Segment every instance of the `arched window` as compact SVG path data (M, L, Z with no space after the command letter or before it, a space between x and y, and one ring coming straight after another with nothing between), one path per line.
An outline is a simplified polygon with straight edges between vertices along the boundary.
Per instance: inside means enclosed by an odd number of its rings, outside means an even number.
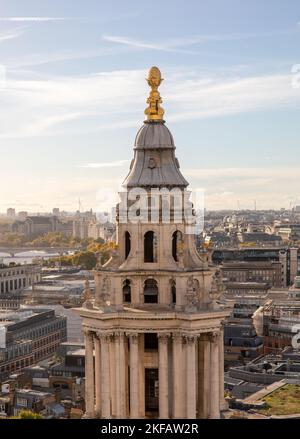
M144 303L158 303L158 290L157 281L153 279L147 279L144 284Z
M175 231L172 236L172 255L175 261L178 262L178 249L179 245L182 241L182 233L179 231Z
M171 300L172 305L173 304L176 304L176 282L175 280L171 280L170 283Z
M131 285L130 280L126 279L123 283L123 302L130 303L131 303Z
M149 231L145 233L144 238L144 262L156 262L156 239L155 234L153 231Z
M125 258L126 260L130 252L131 248L131 237L129 232L127 230L125 233Z

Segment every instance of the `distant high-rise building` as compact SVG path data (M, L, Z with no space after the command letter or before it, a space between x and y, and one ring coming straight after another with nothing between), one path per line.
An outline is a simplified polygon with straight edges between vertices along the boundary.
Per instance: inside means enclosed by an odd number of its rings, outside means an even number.
M88 238L88 230L90 222L90 220L85 218L80 218L73 221L73 225L72 236L76 238L84 239Z
M57 216L45 216L39 215L41 216L27 216L25 221L15 221L12 226L12 231L16 233L20 233L25 234L26 238L33 239L39 236L44 235L50 232L58 232L58 226L59 222Z
M25 221L28 215L28 212L26 211L22 211L18 212L18 219L21 221Z
M54 310L44 309L21 309L17 310L0 310L0 326L1 340L0 349L1 353L0 360L0 381L7 378L10 374L15 373L25 367L34 364L43 359L49 357L58 351L60 343L66 341L67 337L67 321L66 316L56 315Z
M8 208L7 211L7 217L11 218L15 218L16 214L16 212L14 208Z
M116 208L115 206L111 208L111 222L115 223L116 219Z
M115 230L115 224L108 221L104 223L100 222L96 222L96 220L92 221L88 224L88 238L96 239L100 238L104 240L105 241L111 240L113 237Z
M41 281L41 269L37 266L26 265L11 267L7 267L3 265L0 268L0 307L2 306L1 301L3 295L20 293L19 292L23 289L37 282Z
M60 209L58 208L53 208L52 210L52 214L55 216L59 216L60 214Z

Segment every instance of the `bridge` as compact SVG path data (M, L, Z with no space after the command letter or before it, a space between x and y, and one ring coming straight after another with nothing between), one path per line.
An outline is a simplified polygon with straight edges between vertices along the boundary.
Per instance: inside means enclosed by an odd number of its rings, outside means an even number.
M25 256L20 254L22 253L35 252L42 251L46 253L47 254L65 254L69 252L73 252L80 249L69 248L65 247L0 247L0 254L4 253L7 255L3 256L0 255L0 259L2 257L11 256L9 257L21 258Z

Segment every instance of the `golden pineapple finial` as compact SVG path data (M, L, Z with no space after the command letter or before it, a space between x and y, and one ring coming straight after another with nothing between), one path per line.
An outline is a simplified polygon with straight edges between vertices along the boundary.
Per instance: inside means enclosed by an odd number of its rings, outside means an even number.
M162 100L158 88L163 80L160 70L154 66L149 71L147 79L146 79L151 89L149 96L147 100L148 107L146 108L144 113L147 117L147 121L163 121L164 109L160 107Z

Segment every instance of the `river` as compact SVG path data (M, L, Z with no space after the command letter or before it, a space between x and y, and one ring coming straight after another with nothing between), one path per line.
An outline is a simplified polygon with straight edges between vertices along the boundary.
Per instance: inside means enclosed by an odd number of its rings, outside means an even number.
M33 260L37 258L42 258L47 259L51 257L59 256L59 252L57 251L53 251L53 253L49 253L45 251L30 250L25 252L18 253L13 257L9 255L11 254L0 252L0 260L3 260L3 263L6 264L13 262L17 264L28 264L32 263Z

